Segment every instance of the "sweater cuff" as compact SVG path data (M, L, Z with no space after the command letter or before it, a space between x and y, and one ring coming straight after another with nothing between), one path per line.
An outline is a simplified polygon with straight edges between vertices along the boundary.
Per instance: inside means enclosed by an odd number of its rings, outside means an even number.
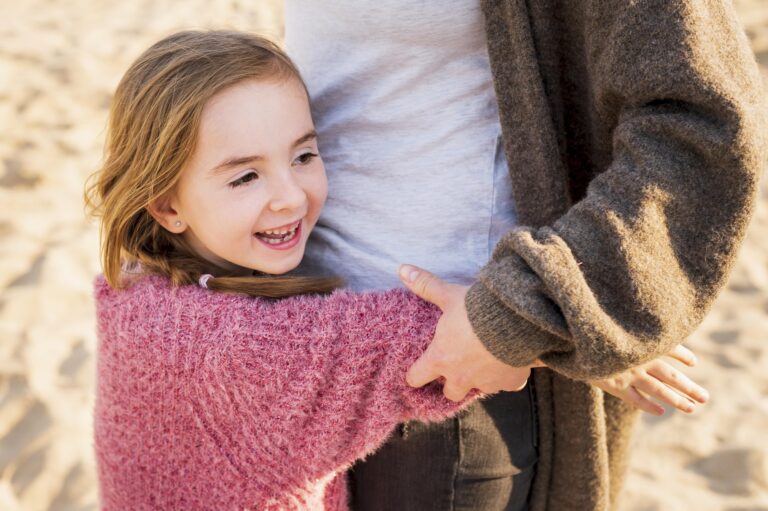
M484 345L496 358L513 367L524 367L530 365L545 352L541 348L547 344L547 339L550 335L511 310L480 282L476 282L470 288L465 298L465 305L470 323L476 335Z

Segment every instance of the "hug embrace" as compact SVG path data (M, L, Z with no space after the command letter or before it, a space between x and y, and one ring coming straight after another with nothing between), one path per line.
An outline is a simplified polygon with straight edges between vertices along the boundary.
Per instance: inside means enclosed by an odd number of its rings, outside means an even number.
M393 0L362 8L350 0L328 3L286 0L286 52L260 36L230 31L188 31L171 35L146 50L125 73L112 100L104 163L88 188L88 202L101 218L103 275L95 283L99 335L95 438L102 509L518 510L616 510L637 410L664 414L659 402L690 413L708 393L668 362L694 363L694 355L679 343L698 325L725 281L753 208L759 170L765 155L764 97L753 59L730 7L724 3L587 1L418 3Z

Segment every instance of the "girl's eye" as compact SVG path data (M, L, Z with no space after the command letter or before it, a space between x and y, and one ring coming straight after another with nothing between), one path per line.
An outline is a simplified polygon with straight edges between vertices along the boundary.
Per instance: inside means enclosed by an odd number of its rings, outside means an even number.
M259 176L256 172L252 171L229 183L229 187L235 188L242 185L252 181L257 180Z
M304 153L297 157L296 162L300 165L305 165L309 164L312 160L318 156L318 154L317 153L307 152L308 153Z

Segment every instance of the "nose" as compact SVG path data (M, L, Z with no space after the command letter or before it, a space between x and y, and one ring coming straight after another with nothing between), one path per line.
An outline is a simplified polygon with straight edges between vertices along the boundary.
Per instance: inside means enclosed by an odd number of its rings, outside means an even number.
M282 173L280 177L273 182L273 187L270 204L270 209L276 212L286 210L293 210L301 208L305 203L307 199L306 192L297 179L292 170Z

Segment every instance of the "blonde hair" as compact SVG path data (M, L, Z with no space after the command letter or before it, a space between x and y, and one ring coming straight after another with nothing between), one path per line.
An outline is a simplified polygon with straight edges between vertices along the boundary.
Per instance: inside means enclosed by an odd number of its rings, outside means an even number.
M121 273L125 267L138 267L142 273L165 275L176 285L195 284L202 274L210 272L211 264L196 254L182 236L168 232L149 214L147 207L173 189L195 147L202 110L207 101L221 90L248 79L279 80L295 79L304 85L297 69L286 54L274 43L256 35L230 31L186 31L171 35L152 45L130 66L117 87L110 111L103 164L88 182L85 198L91 213L101 217L101 255L104 274L111 287L120 288L127 284ZM234 277L219 267L207 287L214 290L261 296L280 297L309 292L328 292L342 284L340 279L291 276Z

